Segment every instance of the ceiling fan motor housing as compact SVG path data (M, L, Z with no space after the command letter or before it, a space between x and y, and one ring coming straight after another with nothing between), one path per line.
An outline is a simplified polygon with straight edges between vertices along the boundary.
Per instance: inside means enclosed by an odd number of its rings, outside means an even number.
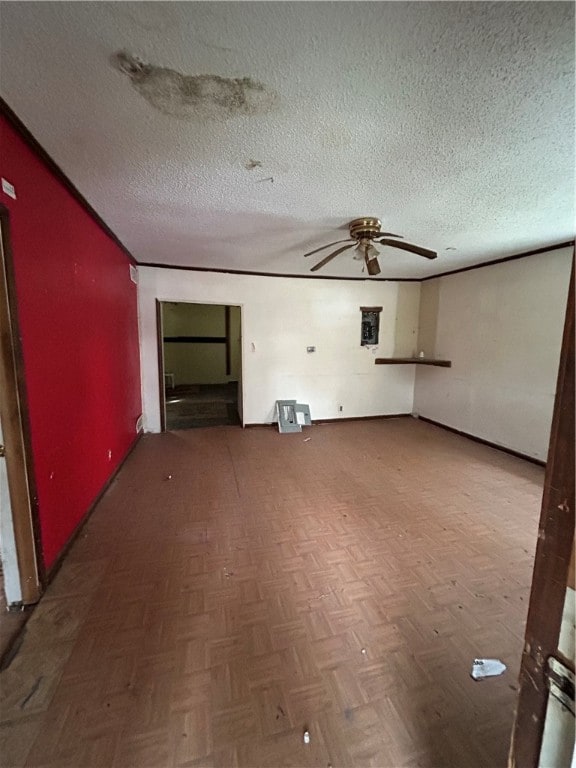
M349 229L351 238L358 240L366 239L371 240L379 236L381 232L381 222L378 218L372 217L364 217L362 218L355 219L349 223Z
M340 254L352 248L355 249L354 258L364 261L368 272L370 276L379 274L381 270L377 258L380 252L374 247L373 240L378 243L422 256L433 260L437 256L437 252L405 242L402 235L381 231L381 221L375 217L362 217L352 220L349 224L350 239L344 240L339 240L317 248L304 255L308 257L330 247L344 243L348 243L338 248L312 267L311 271L315 272L323 267Z

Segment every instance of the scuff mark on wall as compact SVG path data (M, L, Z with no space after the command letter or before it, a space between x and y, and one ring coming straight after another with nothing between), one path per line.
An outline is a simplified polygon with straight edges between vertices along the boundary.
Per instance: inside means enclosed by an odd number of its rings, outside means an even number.
M111 57L111 65L129 78L134 89L156 109L167 115L183 119L214 120L225 120L238 116L264 114L272 110L278 102L278 95L262 83L249 77L239 78L227 78L216 75L183 75L175 70L146 63L126 52L120 50Z

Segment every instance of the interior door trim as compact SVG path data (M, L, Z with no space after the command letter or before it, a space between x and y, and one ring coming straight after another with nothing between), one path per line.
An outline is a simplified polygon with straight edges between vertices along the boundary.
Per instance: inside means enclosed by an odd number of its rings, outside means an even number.
M159 383L160 424L160 432L166 432L166 396L165 392L164 361L163 317L163 302L156 299L155 303L156 307L156 321L157 343Z
M10 233L9 210L0 203L0 351L2 358L0 377L0 409L6 453L6 466L12 512L12 518L23 604L30 604L38 601L46 581L46 570L43 562L38 511L38 497L35 482L28 403L26 389L24 362L18 320L14 270Z

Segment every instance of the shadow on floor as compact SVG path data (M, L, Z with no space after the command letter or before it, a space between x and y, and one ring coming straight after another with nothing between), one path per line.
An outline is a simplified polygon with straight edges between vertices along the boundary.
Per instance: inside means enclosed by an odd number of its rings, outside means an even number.
M230 382L225 384L187 385L182 385L166 391L166 430L177 430L216 426L230 426L241 425L238 413L238 382Z

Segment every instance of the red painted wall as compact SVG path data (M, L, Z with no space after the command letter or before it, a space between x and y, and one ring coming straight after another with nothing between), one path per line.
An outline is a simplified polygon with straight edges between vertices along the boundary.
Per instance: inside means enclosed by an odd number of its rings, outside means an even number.
M0 115L0 175L16 186L16 201L0 191L0 201L9 209L18 307L30 417L33 459L38 496L43 555L46 567L51 566L111 474L125 456L136 437L135 424L141 412L140 375L136 286L130 279L128 258L82 207Z

